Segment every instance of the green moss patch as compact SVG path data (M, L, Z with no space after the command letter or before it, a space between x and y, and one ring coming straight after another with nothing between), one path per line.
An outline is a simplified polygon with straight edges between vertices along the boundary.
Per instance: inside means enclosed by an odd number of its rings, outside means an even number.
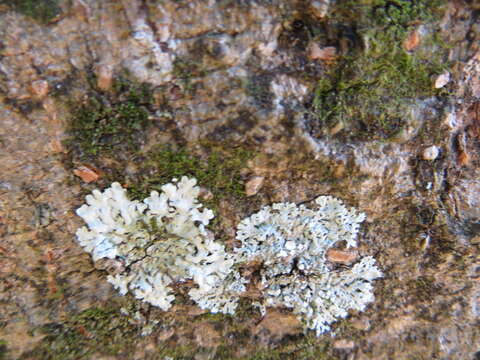
M121 355L130 358L134 341L139 335L139 330L136 325L132 325L127 317L121 314L119 310L112 308L92 308L84 311L61 324L54 323L43 326L40 330L45 336L38 346L33 350L23 355L21 359L42 359L46 360L89 359L93 354L112 355Z
M195 79L201 78L207 75L207 71L202 68L202 63L197 61L192 60L185 58L176 58L173 64L173 69L172 73L177 81L180 83L185 94L192 96L194 96L196 92L197 85Z
M205 76L204 71L201 70L201 64L197 62L188 59L182 58L176 58L173 64L173 74L177 79L182 79Z
M272 78L272 76L266 73L260 73L250 77L247 82L245 87L247 95L251 97L255 105L262 109L267 110L272 110L273 106L273 101L274 95L270 89L270 85Z
M242 357L239 359L246 360L294 360L298 359L313 360L330 360L339 359L340 357L334 355L333 351L327 338L321 339L316 338L306 335L300 340L291 342L287 341L283 344L273 349L264 348L257 351L251 355Z
M53 20L60 15L61 11L58 0L0 0L0 5L4 4L12 7L12 9L27 16L32 18L40 23L47 24Z
M426 302L430 301L437 293L438 295L439 288L435 284L433 277L421 276L417 278L410 280L407 285L409 289L410 293L412 293L419 301Z
M0 360L4 360L7 359L7 355L8 351L7 342L5 340L1 339L0 340Z
M446 68L446 46L435 34L438 30L436 24L441 12L443 1L371 0L347 0L338 2L330 12L329 26L336 27L343 41L340 45L344 52L337 64L330 68L322 79L317 84L312 105L313 112L317 119L316 127L319 135L327 134L340 123L344 128L343 135L352 138L388 138L394 136L406 123L409 111L418 101L436 95L432 78ZM410 33L421 25L425 25L425 34L420 35L420 44L411 51L405 50L403 43Z
M246 165L246 161L252 156L252 152L244 148L228 148L222 145L209 146L204 157L194 154L185 147L175 149L167 144L155 148L148 153L142 164L141 176L129 190L137 198L142 198L148 195L151 190L160 190L162 185L170 181L174 178L185 176L195 177L198 181L199 185L208 189L217 200L229 196L240 198L244 195L244 185L240 170Z
M142 157L138 173L125 181L129 192L133 198L141 200L148 196L152 190L161 191L161 187L175 178L179 179L183 176L195 177L199 186L207 191L201 195L203 204L214 211L215 217L210 224L210 228L216 231L218 236L223 237L223 218L235 217L235 214L224 214L220 216L222 206L221 204L224 200L234 204L237 211L242 214L249 205L245 193L245 183L241 172L246 166L246 161L254 156L254 152L244 147L229 147L225 144L204 142L198 144L197 151L184 147L175 148L167 145L161 145L154 148Z
M127 187L131 196L136 199L144 199L153 190L161 191L161 187L173 179L187 176L196 178L199 186L207 190L202 202L216 213L223 198L240 204L240 199L245 198L243 170L248 160L254 156L254 152L249 150L246 146L209 140L203 140L188 146L184 145L181 138L166 144L155 145L147 150L142 149L150 123L149 116L157 109L152 99L150 88L144 84L139 84L122 79L117 80L112 92L102 92L95 88L96 80L92 79L90 96L80 105L71 104L71 117L67 127L68 137L64 144L68 151L64 158L64 165L71 170L83 164L99 171L100 177L98 181L88 184L72 174L70 180L72 184L81 184L86 194L96 188L104 188L116 180ZM219 222L218 217L213 222Z
M115 158L121 158L126 153L136 151L143 140L143 136L148 124L148 113L147 106L152 102L148 85L140 85L120 79L116 81L113 93L93 92L83 104L77 105L72 104L72 116L67 128L69 138L65 143L71 157L78 161L91 161L100 156L109 156Z

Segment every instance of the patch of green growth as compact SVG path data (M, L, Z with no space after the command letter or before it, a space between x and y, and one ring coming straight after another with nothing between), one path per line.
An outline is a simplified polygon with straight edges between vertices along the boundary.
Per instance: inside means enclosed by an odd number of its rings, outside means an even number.
M245 322L253 318L261 318L258 308L252 305L250 301L244 298L241 298L234 315L218 313L211 313L209 312L196 316L194 320L195 323L204 322L208 322L215 326L226 328L231 332L239 333L247 331L248 335L244 336L250 340L250 332L245 327ZM241 341L240 340L237 336L237 341Z
M405 208L400 208L396 214L397 215L402 233L402 242L401 244L407 256L415 254L420 251L421 245L421 237L427 228L419 222L419 219L417 215L417 211L418 207L406 203L401 205L405 206Z
M273 349L262 349L254 354L240 358L243 360L293 360L299 359L306 360L331 360L338 359L338 357L333 356L328 340L320 340L316 337L306 336L298 341L290 342Z
M232 348L232 346L226 345L220 345L216 348L215 355L215 359L221 360L225 360L234 359L235 357L234 352Z
M64 283L64 281L58 281L56 278L55 287L55 288L53 292L49 292L46 298L47 300L54 301L60 301L65 298L65 294L66 294L68 288L67 287Z
M421 276L409 281L408 284L409 291L413 293L416 298L421 301L430 301L435 295L438 290L438 288L435 284L434 278L425 276Z
M300 359L323 360L334 360L339 358L334 356L331 351L329 342L325 341L319 343L317 339L311 340L307 337L303 342L298 345L294 353L293 359Z
M345 27L352 29L354 40L350 39L350 45L346 54L340 58L336 66L327 71L326 76L319 81L315 90L312 106L313 112L318 120L318 126L321 134L327 134L338 124L342 124L352 138L390 138L400 132L406 121L410 109L420 100L433 96L437 93L432 84L432 77L446 69L446 46L434 35L429 34L421 35L421 43L409 53L403 46L404 41L418 25L428 23L435 28L444 0L423 1L391 0L347 0L338 2L331 12L332 16L327 20L340 28ZM435 33L436 29L429 29L429 33Z
M57 17L61 13L61 9L59 5L59 0L0 0L0 5L4 5L3 4L11 6L14 10L27 16L32 18L42 24L47 24Z
M201 63L191 60L183 58L177 58L173 63L173 69L172 73L176 79L180 80L182 87L184 92L194 97L196 90L194 82L192 81L196 78L203 77L206 75L206 71L201 68Z
M139 335L139 329L134 325L129 322L128 317L122 315L117 309L109 308L92 308L84 311L61 324L51 324L43 326L40 330L45 336L39 345L34 349L22 355L21 359L42 359L46 360L91 359L92 354L113 355L121 355L129 358L133 347L133 343Z
M352 0L339 0L335 12L343 18L352 16L355 14L361 19L367 17L376 24L381 25L393 25L401 27L397 30L402 32L407 26L411 25L415 22L429 22L437 20L443 11L442 6L446 4L444 0ZM366 25L362 20L360 25Z
M277 350L265 349L263 349L250 356L243 357L242 360L278 360L286 358L287 357L281 357L281 353Z
M395 296L395 291L397 286L395 284L385 283L384 286L379 286L377 291L375 292L375 296L379 298L379 303L381 303L383 308L387 308L393 304L396 304L398 301L396 294Z
M197 62L190 60L182 58L176 58L173 64L173 69L172 73L176 78L183 79L189 79L195 77L200 77L205 76L205 71L201 69L201 64Z
M444 261L445 255L455 253L458 251L454 237L455 231L451 226L447 217L434 203L422 205L412 204L407 200L401 205L402 209L395 214L399 222L402 234L402 240L401 244L407 256L416 254L423 262L423 266L434 268ZM420 252L423 256L419 256Z
M245 148L230 148L221 145L209 146L205 159L195 155L185 148L175 149L169 146L160 146L150 151L143 163L143 174L136 184L129 187L130 193L136 198L144 198L153 190L161 190L161 186L175 178L186 176L195 177L200 185L212 192L213 199L217 201L226 197L240 198L244 196L244 184L241 175L241 171L245 166L247 160L252 157L253 153Z
M207 321L215 323L217 322L220 323L229 322L232 318L232 316L228 314L206 312L208 313L202 314L200 315L195 317L195 322L200 322Z
M161 359L161 360L170 358L174 360L195 360L195 354L199 353L199 348L195 346L191 345L179 345L169 346L165 345L157 349L156 357L153 359Z
M340 337L341 338L347 338L355 341L357 339L360 337L360 330L356 329L353 325L352 320L349 318L345 319L342 319L335 323L334 324L334 329L336 336Z
M243 321L250 318L255 317L262 317L259 308L254 305L253 305L251 300L246 298L240 298L239 301L238 306L235 313L235 320L238 321L238 320Z
M8 353L7 342L5 340L1 339L0 340L0 360L4 360L7 359L7 351Z
M89 97L87 101L79 106L73 106L73 114L68 125L67 130L69 137L65 143L70 155L76 160L85 161L91 161L100 156L107 155L117 158L126 153L136 152L143 138L143 134L148 125L148 113L147 106L152 103L148 86L135 84L122 79L115 81L113 93L96 92Z
M235 147L206 141L198 144L203 150L203 155L197 154L185 147L176 148L166 145L157 146L148 152L142 159L138 173L134 178L125 179L129 192L133 199L141 200L148 196L152 190L161 191L161 187L175 178L179 179L183 176L193 177L197 179L197 184L212 194L201 199L206 208L210 208L217 215L210 224L210 228L220 231L221 218L218 214L220 202L225 199L233 200L240 207L245 205L245 186L241 171L245 168L247 160L253 157L254 152L244 147ZM118 177L113 180L118 181Z
M272 76L268 74L256 74L248 79L245 89L248 96L250 96L255 104L262 109L271 110L273 105L272 104L274 96L270 89L270 85L272 78Z

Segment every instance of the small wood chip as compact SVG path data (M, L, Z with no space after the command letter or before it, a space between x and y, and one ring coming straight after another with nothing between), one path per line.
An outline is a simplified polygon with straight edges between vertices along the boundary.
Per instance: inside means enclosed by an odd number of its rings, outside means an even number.
M84 182L89 183L97 181L100 177L99 173L93 169L86 166L81 166L73 170L73 173L77 176L81 178Z
M313 43L309 46L308 51L308 55L310 59L314 60L331 61L335 61L337 58L337 49L334 47L326 47L320 48L318 44L314 43Z
M201 198L204 200L209 200L213 199L214 196L212 192L206 188L204 187L200 187L199 196Z
M469 165L470 161L470 156L468 152L467 151L467 141L466 134L461 132L458 136L457 134L458 154L457 161L460 166L465 166Z
M333 136L335 135L344 129L344 123L342 121L338 121L336 125L331 129L330 130L330 135Z
M341 340L336 340L333 345L334 348L340 350L351 350L355 347L355 343L351 340L343 339L339 339Z
M197 344L204 348L214 348L218 346L221 342L222 338L219 332L212 323L206 321L196 324L193 330L195 340Z
M333 249L329 249L327 252L327 259L332 262L344 264L350 264L354 262L357 258L357 252L351 251L346 251Z
M33 82L30 86L30 90L33 96L38 99L43 99L48 93L49 89L49 85L47 81L43 80L38 80Z
M263 185L264 180L264 176L254 176L246 183L245 188L245 192L247 196L252 196L256 195Z
M437 77L434 85L436 89L443 88L449 81L450 83L450 74L449 72L445 72Z
M86 3L82 0L74 0L73 2L71 12L72 10L72 15L76 16L80 21L87 22L89 18L91 13L90 9Z
M328 11L329 4L330 0L319 0L311 2L310 8L314 16L320 19L324 18Z
M411 51L418 47L418 46L420 42L420 37L418 29L413 29L415 30L412 30L404 41L403 44L404 49L408 51Z
M428 147L423 150L423 154L422 155L423 159L429 161L433 161L438 158L440 151L438 147L434 145Z
M262 320L253 330L253 334L259 337L260 341L267 343L273 340L274 342L279 341L285 337L285 336L298 334L302 332L302 327L301 323L295 315L290 313L286 314L276 310L269 310Z
M111 66L107 65L99 65L97 68L97 84L98 88L104 91L107 91L111 89L113 85L113 71Z
M459 152L457 160L459 165L462 166L466 166L468 165L470 161L470 157L467 152L462 150L462 151Z
M49 146L52 151L56 153L64 153L65 151L64 146L63 148L62 142L58 139L53 139L49 142Z

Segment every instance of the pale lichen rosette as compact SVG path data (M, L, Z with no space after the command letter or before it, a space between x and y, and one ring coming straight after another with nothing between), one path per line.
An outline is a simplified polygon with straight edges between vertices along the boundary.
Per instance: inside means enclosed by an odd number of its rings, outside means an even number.
M79 229L76 234L80 245L91 254L94 261L105 258L118 262L117 273L108 275L107 279L123 295L130 291L135 297L168 311L175 297L171 284L193 280L195 287L190 289L189 295L199 306L212 312L234 313L237 303L236 293L244 290L243 281L233 270L235 256L226 252L224 246L214 240L212 235L205 228L214 216L212 211L203 207L198 201L199 189L194 178L182 177L180 181L173 179L171 183L163 185L160 193L154 191L142 202L129 199L126 192L119 183L114 183L103 192L96 190L85 198L87 203L77 210L77 214L84 219L87 225Z
M264 296L262 307L283 306L289 308L313 330L320 334L330 329L330 324L340 318L347 317L349 309L364 310L367 304L374 300L372 280L383 276L376 266L374 258L369 256L363 258L351 268L346 270L336 270L329 266L326 256L327 250L336 244L344 241L347 247L355 247L360 224L365 218L364 214L345 207L341 201L330 196L320 196L315 201L315 208L311 209L305 206L292 203L277 203L263 208L258 212L245 219L238 225L236 239L241 242L241 246L235 250L244 262L261 262L261 284Z

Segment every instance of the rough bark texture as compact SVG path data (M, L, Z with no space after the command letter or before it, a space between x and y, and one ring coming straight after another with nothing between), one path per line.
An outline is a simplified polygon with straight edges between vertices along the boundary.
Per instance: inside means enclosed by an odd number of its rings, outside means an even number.
M480 275L480 50L479 5L474 1L403 1L171 0L0 0L0 359L480 359ZM302 325L285 309L271 309L264 318L248 304L260 295L252 284L237 316L223 316L204 313L185 298L166 313L128 297L120 297L105 280L108 264L94 264L75 241L74 233L82 221L73 213L90 191L120 180L137 197L182 172L203 180L204 196L218 215L213 229L228 246L234 246L234 224L263 206L277 201L306 202L321 194L332 194L368 214L361 232L359 255L374 255L386 277L376 282L376 299L365 313L355 313L334 325L334 332L318 337L302 331ZM189 286L179 284L179 294Z

